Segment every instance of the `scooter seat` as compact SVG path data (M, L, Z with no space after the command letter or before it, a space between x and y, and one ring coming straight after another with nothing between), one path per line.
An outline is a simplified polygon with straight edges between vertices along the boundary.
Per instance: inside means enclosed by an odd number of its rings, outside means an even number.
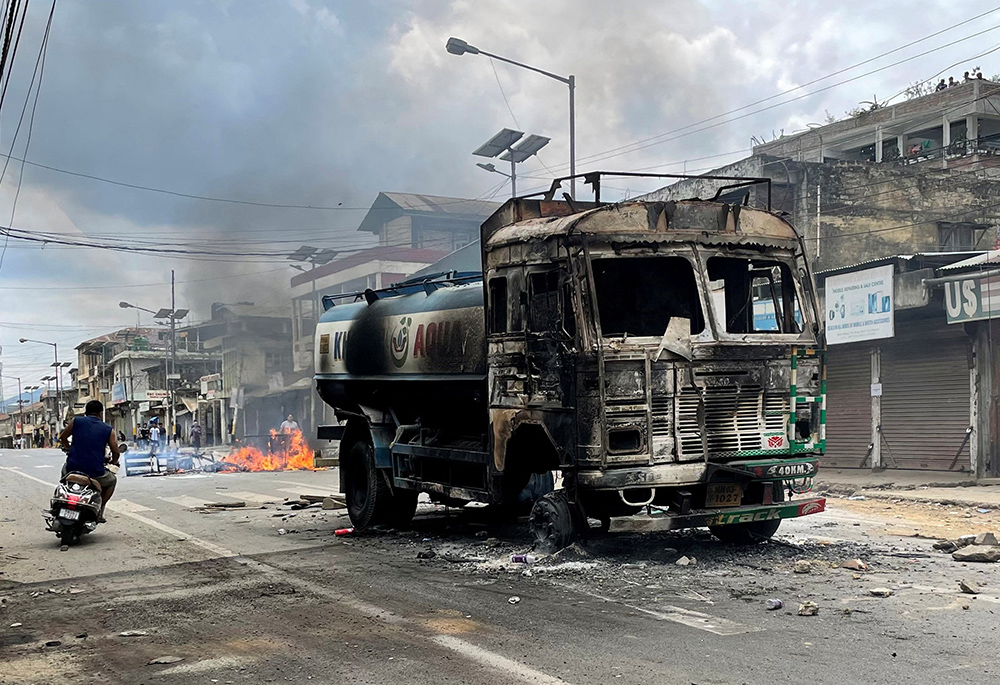
M63 480L68 483L73 483L85 486L89 486L99 491L103 490L99 482L83 473L71 472L66 475Z

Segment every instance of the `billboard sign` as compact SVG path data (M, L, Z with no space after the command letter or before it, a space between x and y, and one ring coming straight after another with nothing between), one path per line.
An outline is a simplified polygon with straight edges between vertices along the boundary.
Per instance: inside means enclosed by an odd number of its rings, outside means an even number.
M950 324L994 318L1000 318L1000 277L994 276L984 278L979 276L971 276L966 279L944 283L947 322Z
M122 380L114 383L111 388L111 398L112 404L119 404L126 401L126 393L125 384Z
M828 277L825 282L825 302L826 334L828 344L840 344L894 337L894 300L893 285L894 267L890 265L862 271Z

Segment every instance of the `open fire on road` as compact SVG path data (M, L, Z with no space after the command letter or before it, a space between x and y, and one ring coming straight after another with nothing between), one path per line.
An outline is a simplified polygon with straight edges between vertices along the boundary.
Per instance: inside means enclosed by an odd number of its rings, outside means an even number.
M265 451L253 445L246 445L236 449L223 460L224 465L231 466L231 470L254 471L315 470L313 452L309 447L301 430L297 429L286 433L271 430Z

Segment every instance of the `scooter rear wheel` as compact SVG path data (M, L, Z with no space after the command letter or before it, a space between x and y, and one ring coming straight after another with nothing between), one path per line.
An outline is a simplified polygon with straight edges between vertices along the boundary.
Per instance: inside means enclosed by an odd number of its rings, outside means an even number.
M76 535L74 528L68 528L64 527L60 532L59 536L62 545L67 546L72 544Z

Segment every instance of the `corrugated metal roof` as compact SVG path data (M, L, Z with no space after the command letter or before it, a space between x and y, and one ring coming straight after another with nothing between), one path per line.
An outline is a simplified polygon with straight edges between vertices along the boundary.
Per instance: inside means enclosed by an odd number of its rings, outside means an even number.
M123 342L127 340L133 340L138 336L149 338L163 329L142 327L138 328L134 327L125 328L84 341L78 344L75 349L90 345L117 342Z
M359 226L358 231L377 233L385 223L405 214L446 215L453 219L475 221L479 224L488 217L499 207L500 203L483 200L394 192L380 192Z
M823 270L815 272L815 276L826 276L895 263L915 261L920 263L922 267L946 268L956 260L966 256L982 254L981 252L957 251L955 252L929 252L910 254L902 254L875 258L857 263Z
M410 211L481 216L487 216L500 206L500 203L490 201L406 193L386 192L382 194L401 208Z
M940 270L956 270L983 265L1000 263L1000 250L994 249L988 251L979 253L969 258L940 267Z

